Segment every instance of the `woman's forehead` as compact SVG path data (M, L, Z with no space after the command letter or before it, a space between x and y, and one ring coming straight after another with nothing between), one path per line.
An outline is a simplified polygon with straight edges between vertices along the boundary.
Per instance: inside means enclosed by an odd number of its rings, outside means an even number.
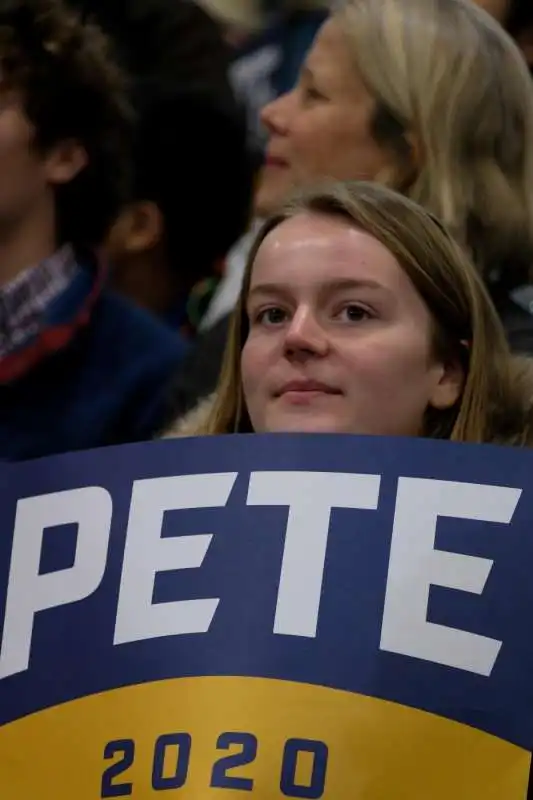
M359 83L359 76L355 66L354 55L351 51L348 40L337 18L333 16L324 23L319 31L309 52L302 70L302 74L308 73L310 77L322 81L326 81L329 87L333 89L344 89L347 82L350 86L353 82Z
M301 212L284 220L268 233L259 246L254 263L254 270L282 262L298 263L301 258L307 258L311 254L329 261L347 252L350 256L360 249L361 236L376 241L370 235L363 232L348 221L336 216L312 212Z
M403 271L392 253L373 236L343 219L318 214L302 213L288 219L269 232L258 249L252 269L250 291L261 285L317 284L350 280L367 282L376 280L389 288L397 287L400 281L400 275Z

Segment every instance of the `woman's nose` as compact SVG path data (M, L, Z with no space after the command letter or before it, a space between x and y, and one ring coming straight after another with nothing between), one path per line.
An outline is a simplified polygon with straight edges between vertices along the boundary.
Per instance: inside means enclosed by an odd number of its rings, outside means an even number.
M307 309L301 309L296 313L287 329L284 343L286 355L291 355L304 354L321 356L326 354L328 350L328 341L326 333L320 323L311 310Z
M285 135L288 127L288 111L290 103L290 93L287 93L266 104L261 111L260 116L261 122L270 135Z

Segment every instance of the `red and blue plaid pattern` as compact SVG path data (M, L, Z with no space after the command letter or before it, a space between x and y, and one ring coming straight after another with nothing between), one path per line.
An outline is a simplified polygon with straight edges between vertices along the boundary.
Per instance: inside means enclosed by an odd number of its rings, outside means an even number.
M37 335L44 324L45 313L51 302L63 292L70 283L77 268L76 261L72 249L66 245L49 258L26 270L5 286L0 289L0 358L24 345Z

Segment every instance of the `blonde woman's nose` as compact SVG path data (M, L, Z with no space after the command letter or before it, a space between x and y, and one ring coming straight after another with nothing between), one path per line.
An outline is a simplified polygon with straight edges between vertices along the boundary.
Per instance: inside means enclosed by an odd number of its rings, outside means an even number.
M287 132L288 126L288 113L291 93L287 93L266 104L261 111L260 116L261 122L270 135L283 135Z

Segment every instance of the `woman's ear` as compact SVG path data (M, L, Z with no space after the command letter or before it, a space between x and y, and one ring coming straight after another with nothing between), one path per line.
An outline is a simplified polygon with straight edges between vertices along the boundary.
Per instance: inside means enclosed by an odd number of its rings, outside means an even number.
M435 365L436 373L436 379L432 389L428 405L437 410L445 410L452 407L460 398L464 388L466 375L464 367L458 357L448 363L440 363Z
M391 150L391 156L389 164L383 168L376 177L377 182L393 187L397 191L404 193L415 181L423 165L423 150L421 142L415 134L409 132L402 134L402 143L400 148Z
M417 135L412 132L406 132L405 138L409 146L411 155L411 163L414 170L417 174L421 170L424 160L424 153L422 143Z

